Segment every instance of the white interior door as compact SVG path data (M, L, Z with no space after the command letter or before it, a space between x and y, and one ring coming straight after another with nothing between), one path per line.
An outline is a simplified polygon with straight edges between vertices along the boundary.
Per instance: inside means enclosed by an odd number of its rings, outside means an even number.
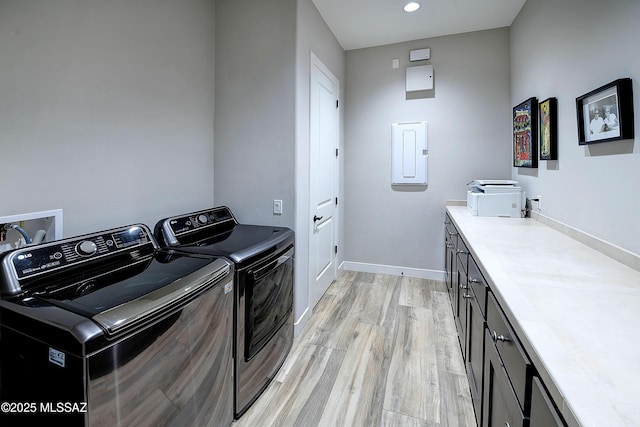
M310 231L310 272L309 307L313 308L336 277L336 255L335 250L337 231L337 189L339 130L338 98L339 92L339 82L315 55L311 54L310 89Z

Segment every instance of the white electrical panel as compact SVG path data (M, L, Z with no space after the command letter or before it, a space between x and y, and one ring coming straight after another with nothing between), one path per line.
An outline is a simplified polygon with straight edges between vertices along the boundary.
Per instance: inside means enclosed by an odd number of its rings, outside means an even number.
M392 125L392 185L427 185L428 148L427 143L427 122L415 122L413 123L396 123Z
M426 90L433 90L433 65L422 65L420 66L406 67L406 92Z

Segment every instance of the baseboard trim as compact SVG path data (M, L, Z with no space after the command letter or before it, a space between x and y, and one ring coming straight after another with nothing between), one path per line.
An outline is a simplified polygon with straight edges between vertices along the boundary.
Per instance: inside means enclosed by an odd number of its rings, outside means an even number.
M431 270L406 267L375 264L358 262L344 261L340 266L341 270L372 273L379 274L383 274L399 276L404 276L432 280L445 281L445 272L441 270Z
M306 325L312 314L312 310L308 307L307 307L302 314L298 319L294 321L294 337L297 337L302 331Z

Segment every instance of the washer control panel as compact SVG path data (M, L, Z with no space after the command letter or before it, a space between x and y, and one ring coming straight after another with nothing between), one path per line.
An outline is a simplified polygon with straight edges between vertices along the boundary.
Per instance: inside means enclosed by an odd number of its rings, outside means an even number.
M165 233L168 232L174 237L178 237L206 227L216 226L230 222L238 224L228 207L219 207L208 210L201 211L174 217L165 220L163 229Z
M10 253L9 258L18 280L72 266L85 261L107 256L128 250L149 246L152 250L155 246L150 230L146 226L139 224L80 237L55 241L47 244L24 248Z

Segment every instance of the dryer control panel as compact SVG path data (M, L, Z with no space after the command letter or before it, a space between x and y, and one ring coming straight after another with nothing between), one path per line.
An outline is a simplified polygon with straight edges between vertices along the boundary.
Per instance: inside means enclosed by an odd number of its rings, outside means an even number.
M212 228L218 227L222 231L226 230L238 223L228 207L219 207L168 218L160 222L161 227L156 229L156 238L163 241L170 246L174 246L185 242L180 242L181 238L200 231L206 229L210 232Z

